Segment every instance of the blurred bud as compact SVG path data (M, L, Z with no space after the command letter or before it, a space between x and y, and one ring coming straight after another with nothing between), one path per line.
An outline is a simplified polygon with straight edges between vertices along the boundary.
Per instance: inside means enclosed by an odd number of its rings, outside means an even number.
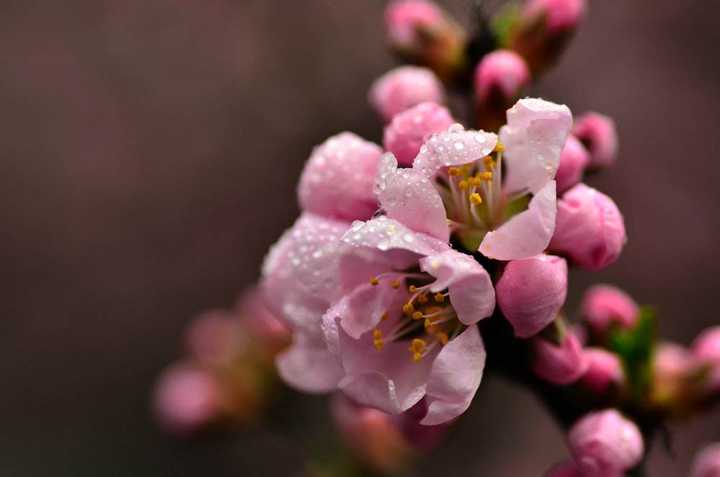
M251 288L241 294L235 307L236 312L241 318L243 327L256 346L258 352L270 361L274 360L275 356L289 345L291 341L291 333L287 326L270 311L263 293L257 288Z
M614 387L620 385L624 378L623 370L621 362L617 355L600 348L585 348L585 355L588 362L588 366L587 370L580 380L580 385L594 393L601 394L605 394Z
M548 255L540 255L526 259L508 261L496 287L497 302L506 319L512 324L516 336L522 338L528 338L537 334L554 320L565 301L567 293L567 265L564 259Z
M204 363L211 364L229 361L248 345L247 337L243 332L239 316L232 312L224 310L212 310L203 313L190 323L185 334L185 342L188 353Z
M405 166L411 166L421 147L430 135L446 130L455 122L447 108L427 101L395 115L390 123L384 128L384 145L386 150L394 154L399 164Z
M462 28L445 12L434 3L428 0L393 0L387 7L385 13L385 23L389 42L394 51L404 59L409 62L427 66L432 69L443 79L450 79L462 68L464 61L464 55L466 36Z
M349 132L344 132L331 137L314 149L303 170L298 187L299 202L303 210L327 217L345 220L363 220L371 218L378 206L373 190L374 182L383 150L377 145Z
M720 477L720 443L715 443L706 447L696 455L694 459L691 473L691 477Z
M557 189L558 193L562 193L582 181L584 172L590 161L588 152L585 148L574 136L569 135L561 153L559 165L556 175Z
M498 50L485 56L476 67L474 75L474 84L476 107L477 127L485 130L496 131L505 123L507 110L516 103L522 91L530 82L530 72L523 58L516 53L509 50Z
M525 58L534 74L541 72L553 65L563 52L579 25L585 12L585 0L528 0L512 28L509 41L510 47Z
M590 112L579 117L575 122L572 133L585 147L589 151L590 157L590 162L588 167L592 169L599 169L611 166L616 161L618 146L618 140L616 128L614 121L609 117L598 113Z
M625 329L633 327L637 321L639 314L639 307L629 295L620 289L611 285L599 284L588 289L584 295L581 307L581 313L583 318L594 333L603 335L613 324Z
M397 425L412 448L421 453L427 453L438 447L444 440L451 425L451 421L438 425L428 425L420 424L420 422L427 414L428 408L427 401L424 399L403 413L395 417Z
M579 420L571 429L568 435L568 444L572 454L582 471L584 476L591 477L619 476L639 464L642 458L644 450L643 438L636 424L623 416L615 408L588 414Z
M695 357L704 362L718 366L720 366L720 326L715 326L705 330L697 337L692 346L692 351Z
M391 473L399 472L406 468L414 456L414 453L397 427L394 417L376 409L357 405L341 394L337 394L332 397L330 404L332 417L339 432L347 447L354 453L357 458L376 471Z
M369 94L370 103L387 124L395 115L424 102L443 104L445 95L443 86L431 70L425 68L412 66L401 66L386 73L375 81L372 85Z
M697 364L689 350L682 346L677 344L665 342L658 345L653 358L653 399L657 402L681 412L686 405L692 391L688 386L690 384L689 379L697 368Z
M578 184L564 194L558 205L555 231L549 247L550 250L567 256L576 264L583 268L596 271L606 267L617 260L627 239L623 217L616 205L610 197L584 184Z
M221 391L215 379L207 372L200 368L185 364L179 364L166 369L160 377L155 389L153 407L159 423L169 432L180 435L187 435L198 431L212 423L219 415L221 411Z
M588 360L578 339L571 331L567 330L561 338L558 345L540 336L534 338L532 342L534 355L532 367L535 374L546 381L559 385L565 385L575 382L588 370Z
M555 465L544 474L544 477L584 477L584 476L574 461L570 460L570 461L563 462Z

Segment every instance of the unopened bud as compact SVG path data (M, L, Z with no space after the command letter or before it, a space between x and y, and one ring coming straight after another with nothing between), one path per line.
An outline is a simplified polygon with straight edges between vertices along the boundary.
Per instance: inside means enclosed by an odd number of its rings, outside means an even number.
M497 130L505 123L506 111L517 101L523 90L530 82L530 72L523 58L515 52L508 50L498 50L485 56L476 67L474 75L474 85L476 108L476 121L479 128L487 130Z

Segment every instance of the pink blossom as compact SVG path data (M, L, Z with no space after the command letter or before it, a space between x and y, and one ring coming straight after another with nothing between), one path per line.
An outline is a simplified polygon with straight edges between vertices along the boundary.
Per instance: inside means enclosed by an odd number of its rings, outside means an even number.
M474 85L476 100L482 103L489 101L494 97L499 99L500 103L504 105L511 104L518 98L521 92L530 82L530 72L523 58L513 51L507 50L497 50L484 57L476 67L474 75Z
M422 31L430 31L438 28L444 21L444 14L440 8L432 2L427 0L394 0L387 7L385 13L385 23L389 40L398 49L413 49L418 47L421 40Z
M590 112L581 116L576 122L573 128L573 135L580 140L590 153L590 162L589 167L596 169L611 166L616 160L618 145L618 139L614 121L609 117L598 113Z
M174 366L164 371L156 386L154 398L154 408L156 415L160 422L168 431L179 434L186 434L194 432L207 425L218 416L221 410L221 392L218 385L211 375L200 368L189 365L183 364Z
M591 270L601 270L617 260L627 240L623 216L612 199L598 191L583 184L579 184L565 193L558 205L555 232L550 243L550 250L566 256L579 266Z
M702 361L716 366L720 366L720 326L714 326L705 330L697 337L692 346L692 350L695 357Z
M588 370L588 360L578 339L571 331L567 330L562 338L560 344L555 344L541 337L535 337L532 341L534 356L532 368L537 376L549 382L560 385L565 385L575 382Z
M538 333L554 320L565 301L567 293L567 266L565 260L561 258L543 254L526 259L509 261L496 285L497 300L499 307L514 329L515 335L521 338L528 338Z
M395 220L382 216L367 222L356 222L342 239L345 250L340 260L340 272L337 278L343 291L341 298L334 302L322 319L328 348L341 362L344 374L337 386L358 403L396 415L408 410L424 398L428 412L420 422L425 425L436 425L455 418L467 409L480 383L485 360L484 346L475 323L492 314L495 304L493 287L488 274L472 257L452 250L446 243L424 234L415 232Z
M554 33L559 31L572 30L576 28L585 12L585 0L530 0L526 6L523 15L529 18L543 17L545 22L545 27L549 32Z
M447 108L433 103L428 102L417 105L395 115L390 123L384 129L384 145L386 150L394 154L400 164L404 166L411 166L421 147L431 134L440 132L445 130L455 122Z
M562 193L578 183L582 180L585 169L588 166L590 159L588 152L585 148L573 135L569 136L560 156L560 162L556 177L558 192Z
M411 169L398 169L396 159L389 153L383 157L375 189L381 206L387 215L416 231L431 235L447 242L451 232L456 233L466 249L479 251L488 257L500 260L528 258L544 251L553 233L555 221L556 203L554 176L558 166L561 149L565 142L572 120L569 108L537 99L523 99L508 111L508 124L500 130L501 144L495 134L482 131L465 130L461 125L453 125L446 131L432 136L421 148ZM517 207L508 207L510 202Z
M692 465L691 477L720 477L720 443L715 443L706 447L696 455Z
M356 219L369 219L377 209L377 202L373 192L373 185L382 151L378 145L364 140L352 133L345 132L330 138L314 149L304 168L298 187L299 202L303 210L327 217L350 221Z
M594 412L586 415L573 425L568 435L568 444L572 454L585 476L590 477L601 477L619 475L639 464L644 452L643 438L637 426L614 409L609 409L602 411Z
M581 311L583 318L595 333L604 334L612 325L617 325L623 328L630 328L634 326L639 316L639 308L635 301L624 291L611 285L599 284L588 289L584 295L581 307Z
M372 84L369 94L369 100L374 108L386 122L390 122L395 115L422 103L427 102L442 104L445 96L444 89L440 81L431 70L422 67L410 66L402 66L389 71L379 78Z
M621 361L617 355L600 348L586 348L584 352L588 362L588 368L580 380L581 385L594 393L602 395L613 387L618 385L623 381L624 377Z

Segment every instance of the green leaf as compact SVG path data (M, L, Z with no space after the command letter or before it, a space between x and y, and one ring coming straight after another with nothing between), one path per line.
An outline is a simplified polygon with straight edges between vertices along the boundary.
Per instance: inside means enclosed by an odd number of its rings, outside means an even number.
M639 318L635 326L630 329L624 329L617 327L611 330L608 344L610 349L620 357L631 389L635 397L641 399L647 395L652 379L652 362L654 351L656 335L656 312L652 308L642 307L639 313Z
M492 19L491 26L492 31L497 41L498 45L502 47L507 47L510 35L519 18L521 9L517 2L510 2Z

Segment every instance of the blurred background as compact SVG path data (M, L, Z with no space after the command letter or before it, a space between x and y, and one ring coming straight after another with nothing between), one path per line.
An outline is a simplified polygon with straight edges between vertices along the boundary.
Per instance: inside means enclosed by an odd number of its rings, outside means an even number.
M0 476L301 475L307 440L323 432L324 401L300 396L280 402L270 423L241 434L227 434L189 444L173 440L158 430L149 411L149 394L158 371L181 354L179 337L188 320L203 309L232 305L239 290L256 279L264 251L296 216L295 182L313 145L344 129L379 142L382 128L365 101L370 82L394 64L385 49L381 22L384 2L339 0L131 0L5 1L0 2L0 215L0 254L3 271L0 330ZM720 4L710 0L591 1L589 17L560 65L535 87L534 93L569 105L576 114L592 108L615 117L622 135L619 165L590 182L615 198L624 213L630 239L620 262L599 275L577 273L572 279L570 308L593 278L623 285L641 302L660 307L663 335L686 344L704 327L717 322L720 219L717 209L720 143L720 62L718 58ZM491 476L534 476L566 455L562 436L532 397L502 381L489 378L481 388L469 416L462 420L446 446L420 467L416 475ZM693 450L702 442L720 439L720 413L716 412L677 427L674 457L655 446L650 476L685 476ZM458 18L469 18L471 0L442 1Z

